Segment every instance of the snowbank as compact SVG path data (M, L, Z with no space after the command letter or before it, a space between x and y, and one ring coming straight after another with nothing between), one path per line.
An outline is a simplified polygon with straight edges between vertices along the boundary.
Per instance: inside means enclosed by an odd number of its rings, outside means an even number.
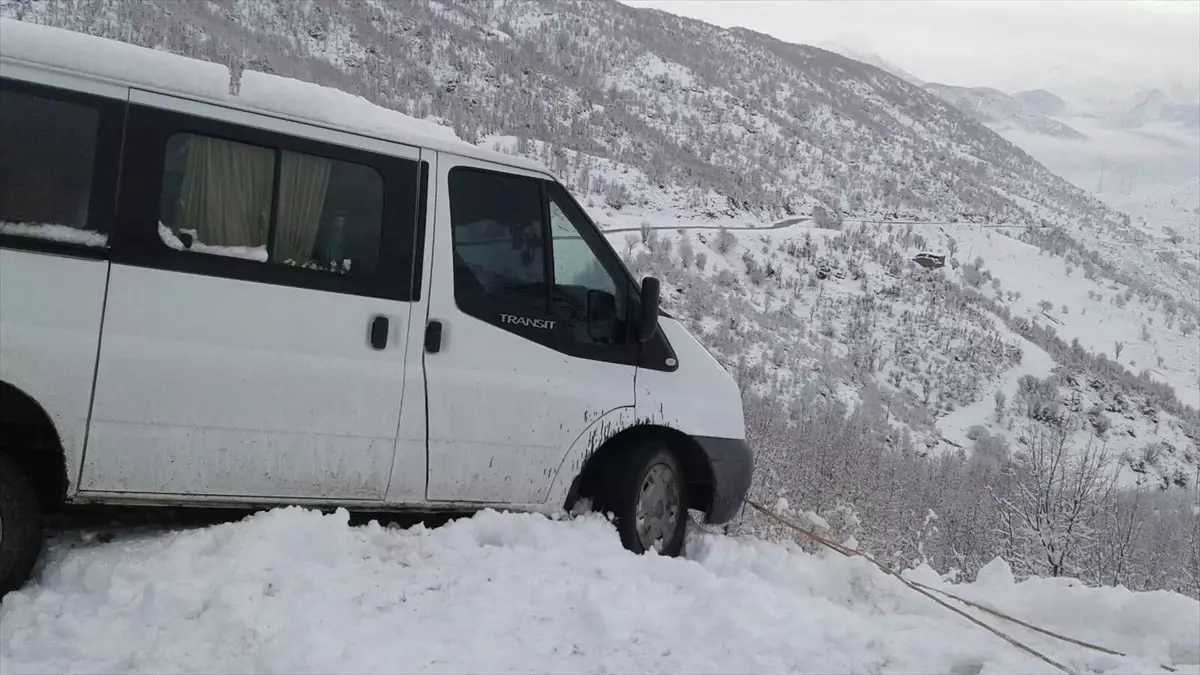
M689 560L630 555L621 549L608 523L596 515L559 523L542 515L483 512L434 530L349 526L347 514L284 508L204 529L160 534L127 534L101 545L77 535L51 543L37 583L7 596L0 607L0 672L582 672L813 672L1040 673L1054 670L908 590L860 560L814 556L776 544L711 535L692 536ZM1167 593L1074 588L1053 579L1015 584L992 572L989 579L954 590L1140 657L1123 660L1025 635L1031 643L1078 672L1155 672L1155 661L1197 663L1200 603Z

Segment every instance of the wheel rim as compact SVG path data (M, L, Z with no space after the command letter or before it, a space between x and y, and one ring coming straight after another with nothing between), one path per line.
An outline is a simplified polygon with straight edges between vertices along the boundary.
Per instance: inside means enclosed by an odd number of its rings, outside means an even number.
M640 542L645 550L654 550L659 553L674 535L680 514L680 487L674 470L665 463L656 463L649 468L642 482L636 512L637 531Z

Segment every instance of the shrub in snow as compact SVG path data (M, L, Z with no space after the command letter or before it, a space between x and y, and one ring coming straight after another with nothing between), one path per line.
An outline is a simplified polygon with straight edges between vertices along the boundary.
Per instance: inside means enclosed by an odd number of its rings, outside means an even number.
M691 267L695 258L695 253L689 237L685 233L681 235L678 251L682 265L686 268Z
M1017 397L1024 409L1027 417L1034 420L1045 422L1053 422L1058 419L1060 412L1060 405L1058 399L1058 385L1056 380L1052 377L1042 380L1032 375L1024 375L1018 381L1018 388Z
M716 240L716 247L719 253L725 254L729 252L736 243L737 239L735 235L723 227L719 231Z
M724 268L719 271L714 280L718 286L729 289L735 288L739 285L737 278L728 268Z
M631 198L630 191L623 182L613 182L608 184L604 192L605 204L616 210L620 210L631 202Z
M983 276L977 267L968 264L963 266L962 269L963 280L973 287L979 287L983 282Z

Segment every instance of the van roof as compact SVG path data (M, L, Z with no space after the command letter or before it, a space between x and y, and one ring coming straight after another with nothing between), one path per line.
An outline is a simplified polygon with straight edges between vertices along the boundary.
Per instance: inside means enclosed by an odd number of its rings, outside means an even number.
M12 61L136 88L284 117L403 144L412 145L540 172L551 176L547 168L538 162L474 146L458 138L452 129L427 120L417 119L338 89L248 69L243 70L235 90L229 66L77 32L0 17L0 59ZM0 60L0 76L5 73Z

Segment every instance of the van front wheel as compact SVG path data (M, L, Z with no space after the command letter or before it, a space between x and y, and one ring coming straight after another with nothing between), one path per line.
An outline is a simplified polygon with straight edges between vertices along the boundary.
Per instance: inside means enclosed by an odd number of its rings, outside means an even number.
M626 455L612 462L609 467L610 471L599 491L601 510L611 512L623 545L629 550L639 554L651 550L663 556L677 556L682 553L686 531L687 513L687 487L680 461L669 448L658 442L641 443Z
M36 492L24 473L4 456L0 456L0 597L24 585L42 548L42 514Z

